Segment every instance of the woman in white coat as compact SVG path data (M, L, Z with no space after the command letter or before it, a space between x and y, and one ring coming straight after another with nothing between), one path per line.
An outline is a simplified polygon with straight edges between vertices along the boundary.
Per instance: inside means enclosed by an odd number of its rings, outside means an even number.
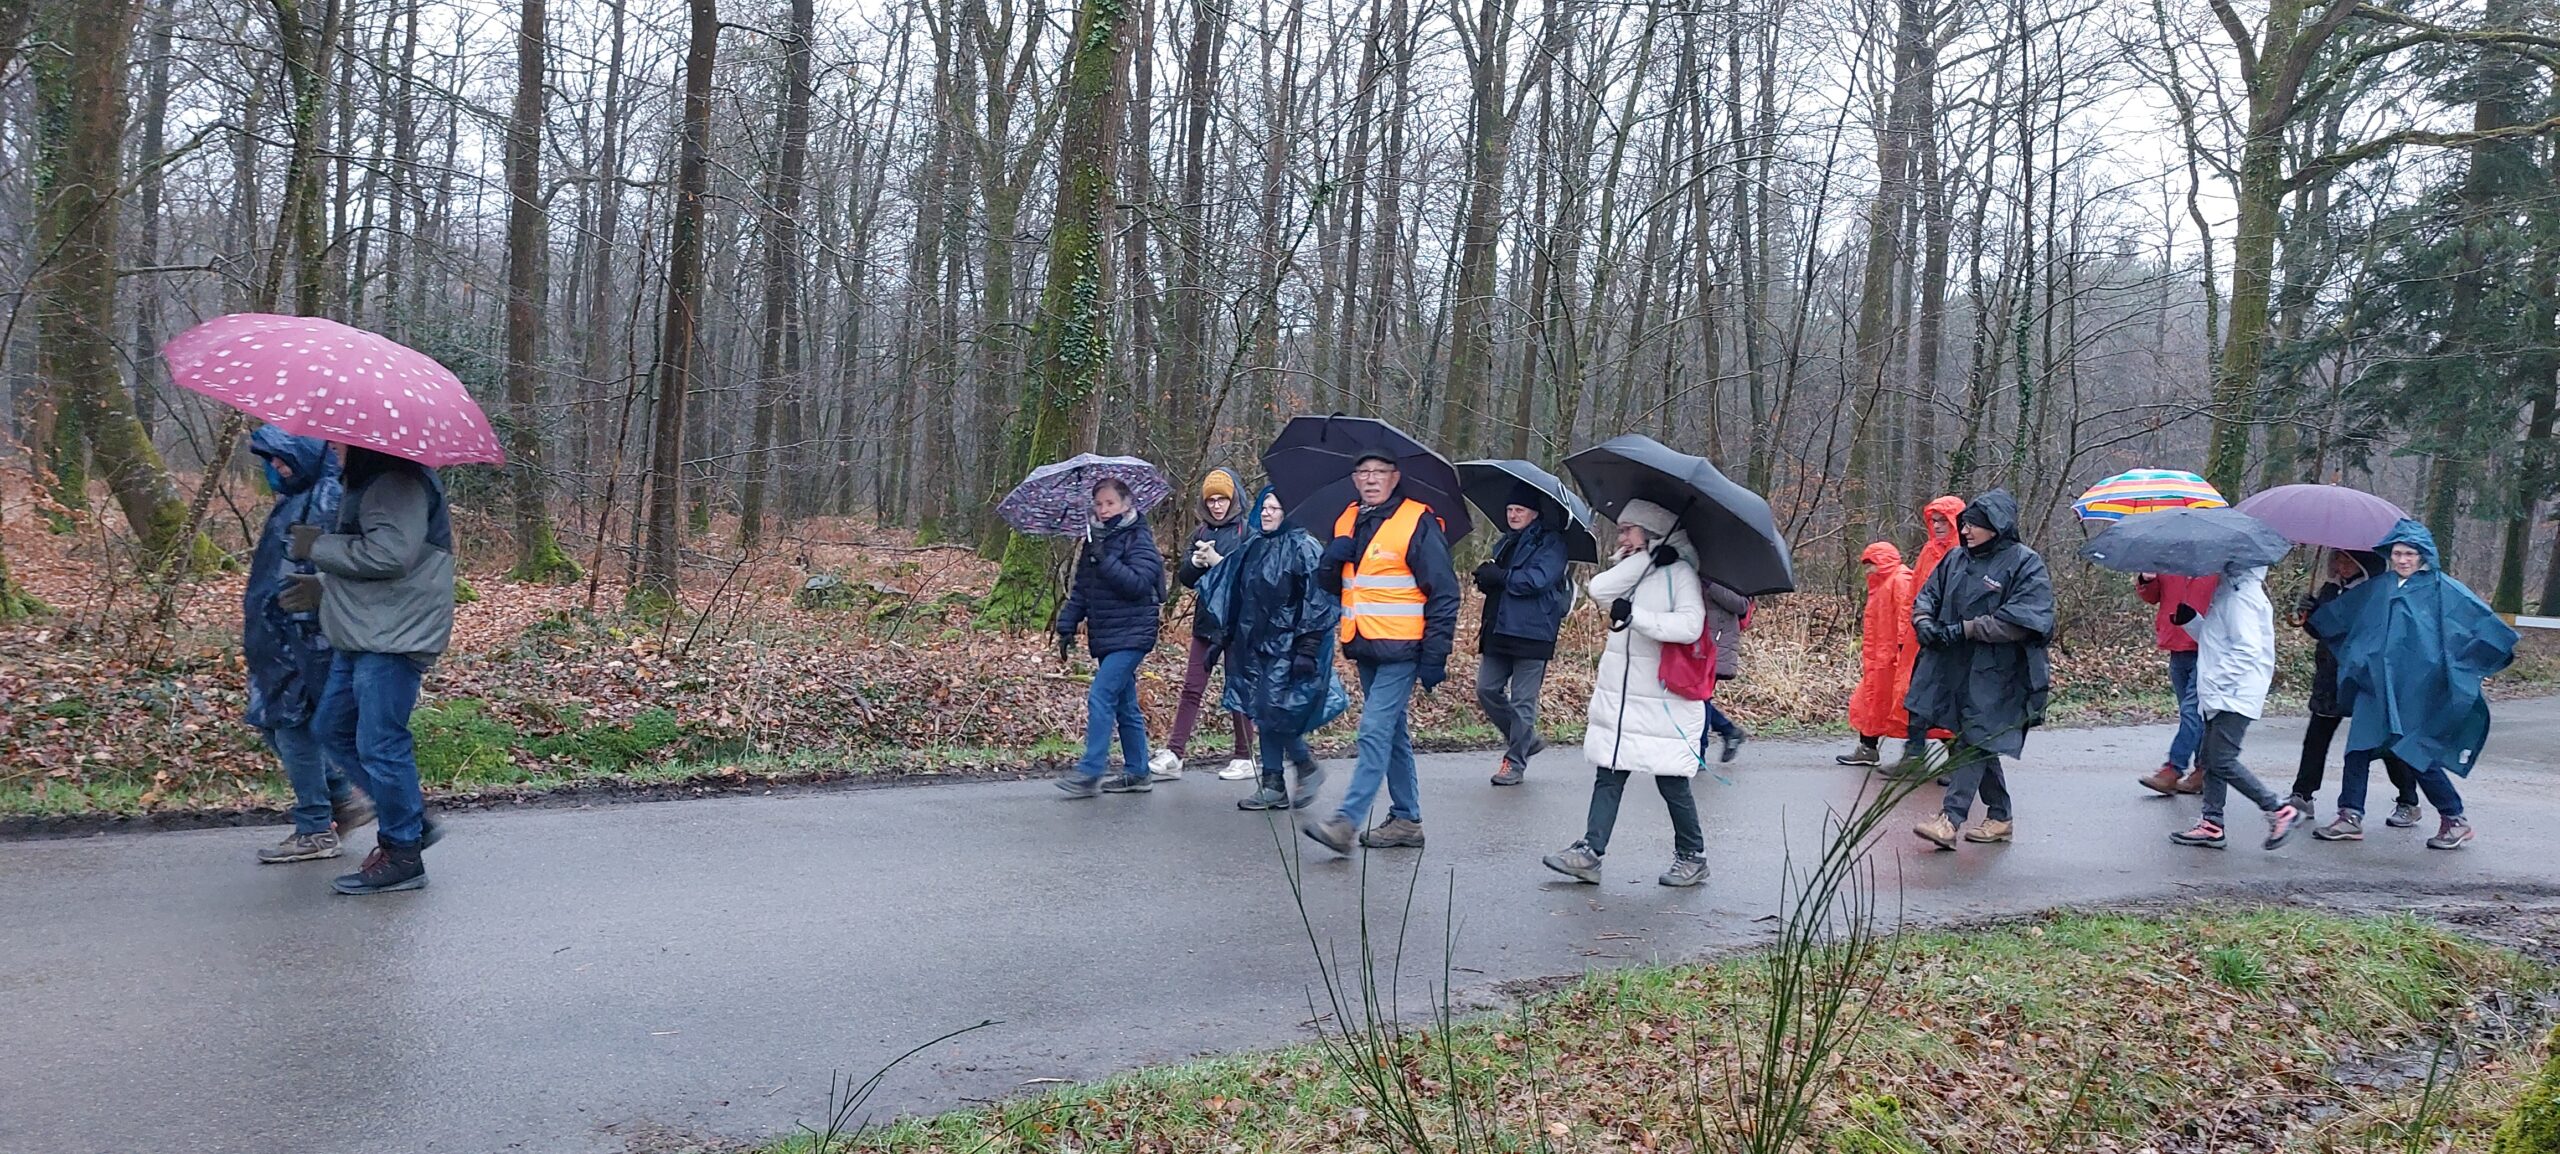
M1706 627L1706 609L1693 549L1668 509L1637 499L1619 513L1617 561L1587 585L1594 604L1609 606L1611 629L1599 667L1589 711L1583 755L1597 769L1585 836L1563 852L1544 857L1545 866L1586 883L1597 884L1627 779L1636 772L1650 775L1668 807L1674 830L1675 860L1657 880L1664 886L1693 887L1706 879L1703 836L1690 781L1702 764L1709 719L1706 703L1678 697L1663 687L1659 674L1663 646L1695 643Z
M2249 724L2261 716L2276 666L2273 608L2263 588L2263 566L2224 574L2208 606L2181 604L2173 608L2171 621L2185 629L2197 644L2197 701L2204 720L2204 737L2196 760L2204 773L2201 819L2192 829L2170 835L2180 845L2222 849L2228 842L2223 816L2228 792L2236 789L2265 812L2269 829L2262 848L2276 850L2305 816L2290 802L2281 801L2239 759Z

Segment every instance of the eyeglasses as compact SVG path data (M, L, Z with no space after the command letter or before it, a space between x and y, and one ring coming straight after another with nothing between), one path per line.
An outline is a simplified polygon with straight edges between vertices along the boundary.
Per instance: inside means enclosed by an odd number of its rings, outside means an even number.
M1370 479L1385 479L1394 477L1398 474L1398 470L1391 468L1361 468L1354 470L1352 474L1355 478Z

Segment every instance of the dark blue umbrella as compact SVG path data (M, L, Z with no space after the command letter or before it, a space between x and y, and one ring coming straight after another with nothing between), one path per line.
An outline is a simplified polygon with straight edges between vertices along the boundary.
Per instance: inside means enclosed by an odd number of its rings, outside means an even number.
M1261 458L1265 473L1288 512L1289 521L1307 528L1321 539L1329 538L1340 514L1358 500L1350 475L1356 462L1370 455L1394 460L1402 474L1401 493L1428 506L1440 519L1446 540L1454 544L1472 529L1457 470L1448 460L1383 420L1338 415L1293 417Z
M1593 513L1588 504L1566 487L1562 480L1531 462L1515 459L1491 459L1462 462L1456 466L1466 498L1498 525L1504 524L1504 511L1516 489L1525 486L1542 499L1538 505L1541 518L1558 527L1566 543L1570 561L1598 562L1597 542L1591 529Z
M1595 510L1614 520L1631 500L1644 499L1673 512L1698 553L1703 576L1748 597L1794 591L1791 552L1765 499L1726 477L1706 458L1679 453L1646 436L1629 433L1571 455L1564 463Z
M2124 573L2160 573L2187 576L2222 575L2275 564L2289 552L2293 544L2255 516L2230 508L2161 510L2118 520L2081 548L2083 556L2102 567Z

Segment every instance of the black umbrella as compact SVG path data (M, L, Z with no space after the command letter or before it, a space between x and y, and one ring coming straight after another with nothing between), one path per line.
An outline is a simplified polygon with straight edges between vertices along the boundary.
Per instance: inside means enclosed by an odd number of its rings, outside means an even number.
M1383 420L1338 415L1293 417L1261 458L1266 476L1288 512L1289 520L1310 530L1321 539L1330 537L1340 514L1357 500L1350 473L1361 458L1376 455L1394 460L1401 472L1401 493L1428 506L1440 519L1446 540L1453 544L1472 530L1456 468L1448 460Z
M1598 562L1597 542L1591 530L1593 514L1588 504L1564 485L1559 478L1528 461L1513 459L1463 461L1455 467L1463 484L1465 497L1497 524L1502 524L1505 510L1515 489L1524 485L1538 495L1540 518L1560 527L1571 561Z
M1572 455L1564 462L1583 493L1600 513L1614 520L1630 500L1644 499L1674 512L1698 553L1704 576L1748 597L1793 591L1796 587L1789 546L1777 527L1766 499L1724 476L1708 459L1676 452L1644 435L1626 434Z
M2083 556L2102 567L2119 572L2207 576L2272 565L2286 556L2293 544L2257 517L2229 508L2161 510L2124 518L2110 526L2081 548Z

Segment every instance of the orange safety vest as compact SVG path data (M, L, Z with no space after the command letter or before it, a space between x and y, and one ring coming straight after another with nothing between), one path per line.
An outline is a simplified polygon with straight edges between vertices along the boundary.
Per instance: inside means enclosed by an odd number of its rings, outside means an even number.
M1347 646L1356 636L1385 641L1422 641L1425 629L1425 596L1408 564L1407 553L1427 506L1406 498L1378 529L1358 562L1344 565L1339 640ZM1354 503L1336 521L1335 536L1353 535L1360 510Z

